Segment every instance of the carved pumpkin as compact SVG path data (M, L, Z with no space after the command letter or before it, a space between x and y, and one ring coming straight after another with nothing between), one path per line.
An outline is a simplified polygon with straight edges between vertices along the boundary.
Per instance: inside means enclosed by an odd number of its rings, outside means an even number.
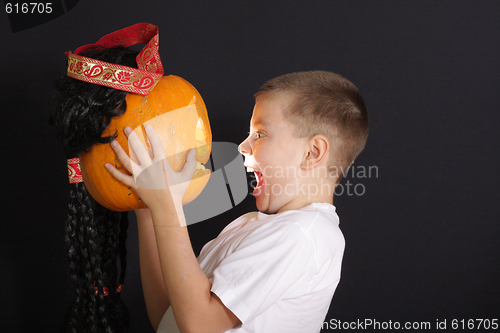
M205 168L202 164L207 162L210 156L212 137L206 108L201 96L191 84L182 78L173 75L163 76L149 95L128 94L126 98L127 107L126 111L122 116L113 118L103 136L117 134L117 140L128 154L128 141L123 131L126 126L130 126L140 136L145 144L149 147L145 140L144 124L151 124L163 140L167 158L173 170L177 172L183 168L188 150L192 148L196 148L197 167L189 186L183 197L183 204L189 203L199 195L209 180L210 170ZM134 191L130 189L111 176L104 167L105 162L114 162L116 167L124 172L124 168L109 144L96 144L89 152L81 154L80 158L82 175L86 187L94 199L106 208L116 211L125 211L143 208L147 208Z

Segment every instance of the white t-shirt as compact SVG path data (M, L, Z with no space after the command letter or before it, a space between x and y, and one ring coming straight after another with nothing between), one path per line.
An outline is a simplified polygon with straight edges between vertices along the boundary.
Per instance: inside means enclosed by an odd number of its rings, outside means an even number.
M335 290L339 281L345 242L339 227L339 220L334 206L326 203L315 203L298 210L292 210L270 215L259 212L252 212L244 215L230 223L216 238L205 245L198 258L201 267L212 283L212 290L229 309L242 321L242 327L227 331L240 333L253 332L319 332L328 310Z

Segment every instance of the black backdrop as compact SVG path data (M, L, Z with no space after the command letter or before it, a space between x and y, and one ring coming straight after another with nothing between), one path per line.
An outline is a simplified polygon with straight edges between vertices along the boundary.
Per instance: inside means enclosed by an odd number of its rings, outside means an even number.
M101 1L81 0L72 10L50 22L13 34L6 13L0 14L1 54L1 139L0 332L55 332L70 301L63 235L68 189L65 158L47 121L52 109L53 79L65 73L65 52L98 40L102 35L139 22L151 22L160 26L160 52L167 74L176 74L190 81L202 93L209 112L214 140L239 143L246 137L253 104L253 94L265 80L288 72L317 69L339 72L355 83L366 99L372 128L366 149L355 162L356 170L371 167L372 174L351 174L342 184L358 185L356 194L344 192L335 199L346 241L342 278L325 321L349 321L371 319L380 322L431 322L446 320L449 329L453 319L500 318L499 217L497 203L499 196L499 78L500 4L495 1L169 1ZM133 221L130 226L128 269L124 297L131 312L132 332L151 332L143 302L139 276L136 227ZM250 195L241 205L217 217L189 227L196 253L232 219L256 207Z

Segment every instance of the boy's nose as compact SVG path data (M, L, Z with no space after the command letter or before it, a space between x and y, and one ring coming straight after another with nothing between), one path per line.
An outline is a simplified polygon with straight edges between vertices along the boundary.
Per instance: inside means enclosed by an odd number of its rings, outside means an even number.
M245 155L249 155L251 150L250 146L247 144L247 140L244 140L238 147L238 149L239 153Z

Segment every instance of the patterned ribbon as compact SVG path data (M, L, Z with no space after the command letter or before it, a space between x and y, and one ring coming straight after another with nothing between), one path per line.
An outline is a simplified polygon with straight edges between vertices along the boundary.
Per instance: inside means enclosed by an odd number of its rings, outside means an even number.
M68 171L69 183L71 184L76 183L83 182L83 180L80 167L80 162L79 158L73 158L67 160Z
M159 43L159 35L157 26L149 23L139 23L111 33L101 38L97 43L81 46L74 53L70 51L65 53L68 57L68 76L83 81L113 88L142 95L148 95L158 81L163 75L164 71L158 51ZM129 46L148 43L136 58L138 69L133 68L126 66L109 63L82 56L80 54L94 47L110 48L116 46Z

